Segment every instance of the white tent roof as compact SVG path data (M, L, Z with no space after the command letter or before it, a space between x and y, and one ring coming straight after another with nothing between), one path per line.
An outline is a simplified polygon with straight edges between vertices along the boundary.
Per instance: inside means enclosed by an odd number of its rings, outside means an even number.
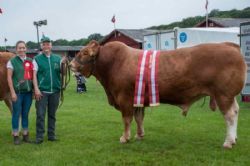
M240 31L239 27L234 27L232 28L177 28L177 48L188 47L204 43L215 43L228 42L232 42L238 44L239 44L239 39L238 35L240 32ZM186 36L183 38L180 37L184 37L182 35Z
M240 31L240 28L238 27L222 28L216 28L211 27L207 28L184 28L187 29L200 31L215 32L224 32L233 33L237 33L237 35Z

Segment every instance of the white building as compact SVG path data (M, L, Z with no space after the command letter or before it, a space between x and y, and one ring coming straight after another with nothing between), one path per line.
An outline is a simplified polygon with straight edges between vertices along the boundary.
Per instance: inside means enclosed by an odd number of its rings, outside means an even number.
M229 28L175 28L174 30L166 31L160 31L156 33L150 34L145 34L144 37L144 49L149 50L172 50L177 48L188 47L204 43L213 43L228 42L232 42L238 44L239 44L239 27L231 27Z

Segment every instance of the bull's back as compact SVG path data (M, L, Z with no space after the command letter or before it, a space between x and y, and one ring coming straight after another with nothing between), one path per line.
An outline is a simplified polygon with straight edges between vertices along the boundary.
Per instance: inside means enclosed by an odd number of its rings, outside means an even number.
M12 53L2 52L0 52L0 78L1 76L0 83L0 100L2 100L9 91L8 85L7 82L7 70L6 65L9 59L14 56Z
M194 52L194 56L197 56L196 61L190 65L193 66L197 65L194 70L196 75L193 76L201 83L210 83L211 86L221 93L227 93L233 95L239 94L242 89L244 85L246 75L246 71L247 67L243 57L240 51L239 46L233 43L225 42L227 43L202 45L196 48ZM199 55L200 49L204 53L201 55L203 56Z
M186 100L194 100L202 96L210 95L216 91L221 93L225 93L225 95L230 95L234 96L238 94L244 86L246 71L246 65L243 58L237 45L232 43L224 43L220 44L204 44L193 47L187 48L179 49L172 51L162 52L160 59L159 81L160 91L161 96L165 101L175 103L182 103L189 102Z

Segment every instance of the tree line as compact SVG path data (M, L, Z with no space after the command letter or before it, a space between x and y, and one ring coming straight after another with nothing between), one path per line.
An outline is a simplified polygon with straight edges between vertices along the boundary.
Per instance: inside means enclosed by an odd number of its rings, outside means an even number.
M60 39L53 41L52 40L52 45L55 46L83 46L88 44L91 40L95 40L100 41L103 37L102 35L98 33L95 33L90 35L89 34L88 38L82 38L77 40L73 40L69 41L65 39ZM28 41L27 43L27 47L31 49L37 48L37 42Z
M102 35L98 33L95 33L90 35L86 38L82 38L77 40L73 40L69 41L65 39L60 39L53 41L52 40L52 45L55 46L83 46L88 44L91 40L95 40L99 41L105 36L102 36ZM29 41L26 43L27 47L27 48L32 49L36 49L38 48L38 44L37 42ZM6 49L3 47L1 47L0 45L0 51L4 51ZM14 46L7 46L6 48L9 49L10 48L14 48Z
M205 16L194 16L196 17L191 17L185 18L181 21L175 22L168 24L161 25L157 26L153 26L146 29L166 30L175 28L176 27L184 28L193 27L204 20L205 20ZM228 11L220 11L219 9L215 9L211 11L208 15L208 17L225 18L250 18L250 7L247 7L246 9L240 10L233 9Z

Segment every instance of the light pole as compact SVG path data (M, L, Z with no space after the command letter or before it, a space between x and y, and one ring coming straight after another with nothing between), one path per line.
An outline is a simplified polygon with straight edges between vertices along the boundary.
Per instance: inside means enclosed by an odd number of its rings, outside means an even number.
M39 48L39 28L37 28L43 25L47 25L47 20L41 20L39 21L35 21L32 23L36 26L37 32L37 38L38 50Z

